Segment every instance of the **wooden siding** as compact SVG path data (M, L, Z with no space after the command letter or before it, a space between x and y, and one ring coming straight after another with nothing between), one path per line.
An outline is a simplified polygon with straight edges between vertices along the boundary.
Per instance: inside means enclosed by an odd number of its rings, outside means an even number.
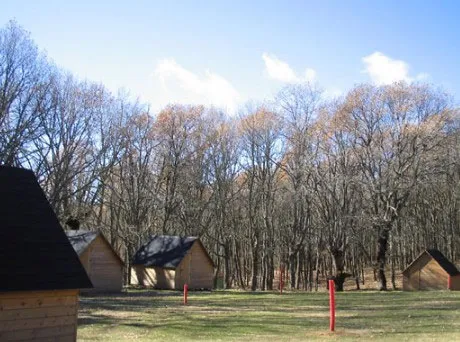
M460 291L460 275L455 276L451 277L451 287L450 289L454 291Z
M433 259L424 266L420 271L420 285L419 290L446 290L448 282L448 275L444 269Z
M196 241L176 269L176 277L175 281L176 289L182 289L185 283L187 283L190 289L213 289L213 278L214 268L211 261L210 261L206 251L200 241Z
M110 245L99 235L91 244L80 256L80 260L84 267L94 287L94 288L88 291L105 292L117 292L121 291L123 283L123 266L120 260L114 253Z
M415 260L411 266L406 271L403 275L403 290L409 291L412 290L419 290L420 276L420 270L432 259L429 255L425 253Z
M134 265L131 269L131 284L136 285L150 287L154 287L162 289L175 289L175 270L161 268L159 267L146 267L142 265Z
M60 290L53 291L12 292L0 293L0 341L76 341L78 304L78 290Z
M404 275L403 280L403 290L446 290L448 282L448 275L442 267L433 259L429 255L425 254L420 257Z

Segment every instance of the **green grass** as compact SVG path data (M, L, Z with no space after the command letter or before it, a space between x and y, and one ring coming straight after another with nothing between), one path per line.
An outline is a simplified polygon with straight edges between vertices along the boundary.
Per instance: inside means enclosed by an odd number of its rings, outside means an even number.
M265 341L335 340L390 341L400 340L433 341L451 341L460 340L460 292L352 292L338 293L336 297L337 305L336 330L333 334L329 332L329 319L328 294L300 292L279 294L275 293L255 293L232 291L218 291L210 293L198 292L190 292L188 306L182 305L181 293L165 291L132 291L125 294L113 296L81 297L80 305L78 337L78 341Z

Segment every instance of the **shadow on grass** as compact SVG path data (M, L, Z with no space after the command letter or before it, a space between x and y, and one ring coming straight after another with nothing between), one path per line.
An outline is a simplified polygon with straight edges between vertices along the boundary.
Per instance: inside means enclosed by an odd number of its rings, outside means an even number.
M165 334L189 340L203 336L211 337L223 335L236 337L273 334L286 337L326 330L328 325L328 293L286 293L281 296L277 293L236 291L190 292L189 305L182 305L182 293L177 291L157 291L135 290L128 293L81 297L79 325L83 327L91 325L97 329L112 332L111 328L121 327L146 330L146 335L155 330L160 330ZM460 332L460 326L456 321L460 304L460 296L448 292L440 293L404 293L354 292L337 294L337 327L345 331L360 331L366 334L370 332L378 334L385 332L403 334L431 332Z

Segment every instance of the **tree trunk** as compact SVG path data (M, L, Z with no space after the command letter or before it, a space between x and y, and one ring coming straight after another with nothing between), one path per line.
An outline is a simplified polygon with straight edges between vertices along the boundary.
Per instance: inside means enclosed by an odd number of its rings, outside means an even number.
M346 279L346 278L350 276L350 274L341 272L341 273L334 277L335 289L335 291L339 292L343 292L344 290L344 283Z
M213 281L213 287L215 290L218 286L218 281L220 270L221 261L221 257L219 255L217 258L217 262L216 266L214 270Z
M290 253L289 257L289 261L290 279L290 285L291 289L295 289L296 277L296 256L294 253Z
M257 239L253 245L252 258L252 272L251 289L252 291L256 291L258 286L258 282L259 264L259 257L258 244Z
M240 247L238 243L236 241L235 243L234 264L236 269L237 277L239 285L242 289L245 289L245 283L242 271L241 260L239 253Z
M224 259L224 277L225 279L224 283L225 289L230 289L232 286L231 276L230 263L231 257L230 246L230 242L226 240L224 247L225 258Z
M270 253L269 257L268 258L268 263L267 286L267 290L273 290L274 269L274 258L273 253Z
M262 258L262 272L261 289L263 291L265 291L266 287L267 273L267 257L264 251Z
M397 289L396 282L395 265L395 262L393 258L392 257L391 264L391 281L393 290L395 290Z
M308 248L306 255L306 258L304 264L303 270L304 276L304 280L303 289L305 290L309 289L311 291L311 267L311 249L309 245Z
M383 291L387 291L387 280L385 275L386 255L388 247L389 231L390 231L389 226L391 224L386 224L386 225L379 227L379 231L377 251L377 265L378 269L377 272L378 290Z
M315 286L315 291L318 291L319 283L319 278L320 270L319 272L320 266L320 256L318 247L317 249L316 258L315 271L316 269Z
M296 278L296 289L299 290L300 288L300 283L302 278L301 275L303 260L303 255L302 251L299 251L297 255L298 255L297 261Z
M334 270L334 276L333 276L335 283L335 287L336 291L343 291L343 286L345 279L349 275L343 272L344 268L344 251L338 248L332 248L331 251L333 268Z
M126 249L125 265L126 264L127 266L127 271L125 281L126 279L125 283L129 285L131 284L131 262L132 258L131 253L131 246L129 243Z

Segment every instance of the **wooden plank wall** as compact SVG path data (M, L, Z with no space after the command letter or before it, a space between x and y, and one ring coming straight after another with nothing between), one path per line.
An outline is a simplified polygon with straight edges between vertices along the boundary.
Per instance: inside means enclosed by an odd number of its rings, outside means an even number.
M158 267L145 267L141 265L134 265L131 269L131 284L149 287L154 287L162 289L175 289L175 270L165 269Z
M448 279L448 275L445 271L436 261L426 254L424 254L414 263L409 271L403 278L403 290L447 290Z
M110 245L99 235L91 244L88 248L80 257L80 259L86 270L94 287L91 291L108 292L119 292L122 290L123 280L123 266L119 259L112 250Z
M433 259L425 265L421 270L420 275L420 290L446 290L448 283L448 273Z
M460 291L460 275L455 276L451 277L451 290L456 291Z
M420 271L425 265L429 263L432 258L426 253L422 255L412 264L410 269L406 273L403 277L403 290L409 291L414 290L420 290Z
M89 254L90 254L88 250L87 250L79 256L80 261L84 268L87 274L89 275L90 270L89 267Z
M190 289L213 289L213 277L214 269L212 264L207 256L204 248L199 241L196 241L179 265L176 280L176 289L182 289L184 284L187 283Z
M0 293L0 341L76 341L78 306L78 290L62 290L60 291L41 291Z

